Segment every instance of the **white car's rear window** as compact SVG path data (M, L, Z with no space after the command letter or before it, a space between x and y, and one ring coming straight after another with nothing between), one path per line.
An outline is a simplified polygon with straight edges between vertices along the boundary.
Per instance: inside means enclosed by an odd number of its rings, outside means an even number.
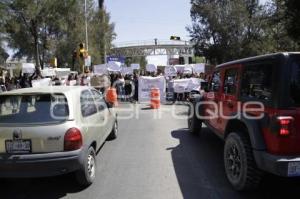
M4 95L0 96L0 123L45 123L60 122L68 119L69 113L69 109L66 97L62 94L25 94L23 95Z

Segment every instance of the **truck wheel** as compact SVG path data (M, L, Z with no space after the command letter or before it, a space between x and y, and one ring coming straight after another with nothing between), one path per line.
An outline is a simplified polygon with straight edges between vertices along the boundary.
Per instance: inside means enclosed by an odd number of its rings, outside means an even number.
M75 173L78 184L79 184L86 187L92 184L96 176L96 155L95 151L93 147L89 147L88 151L85 158L84 163L82 166L82 168Z
M202 122L197 116L195 113L195 111L194 107L189 107L188 116L188 128L190 133L195 134L201 133L202 126Z
M252 149L249 138L243 132L239 133L233 133L228 134L230 135L226 139L224 149L224 162L225 170L227 177L229 181L236 190L241 191L256 189L259 185L262 177L262 171L257 168L255 161L253 156Z

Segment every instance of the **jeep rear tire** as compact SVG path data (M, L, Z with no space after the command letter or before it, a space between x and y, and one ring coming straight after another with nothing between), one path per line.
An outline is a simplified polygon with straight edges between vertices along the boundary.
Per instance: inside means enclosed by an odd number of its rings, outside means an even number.
M195 112L195 109L193 105L193 107L189 106L188 117L188 126L189 132L196 135L196 134L201 133L202 125L202 120L200 120L197 116Z
M229 181L236 190L241 191L256 189L259 185L262 177L262 172L257 167L253 156L252 149L249 138L244 132L238 133L232 132L234 133L230 133L226 139L224 149L224 162L225 170L227 177Z

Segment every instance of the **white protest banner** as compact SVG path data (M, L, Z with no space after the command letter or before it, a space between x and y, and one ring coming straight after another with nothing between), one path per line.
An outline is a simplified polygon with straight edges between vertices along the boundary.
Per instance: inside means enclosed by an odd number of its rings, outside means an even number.
M139 70L140 68L140 64L136 63L134 63L129 66L134 70Z
M121 72L121 65L123 65L119 62L110 61L108 64L108 71L113 72Z
M183 73L186 74L192 74L193 72L192 66L190 65L185 65Z
M147 64L146 67L146 71L151 72L157 72L157 66L153 64Z
M203 63L198 63L200 64L195 64L193 68L193 71L196 73L204 73L205 71L205 64Z
M68 76L71 72L70 68L56 68L54 69L57 77L63 77Z
M174 80L174 92L178 93L191 92L193 90L200 90L200 79L194 78L190 78L186 79L178 79Z
M33 74L35 71L35 65L32 63L22 63L22 71L23 75L25 73Z
M190 80L188 84L188 89L190 93L193 89L194 90L200 91L201 81L200 79L196 78L190 78Z
M125 67L127 66L123 67L122 66L121 71L122 75L132 75L133 73L133 69L130 67Z
M43 79L33 80L31 81L32 85L32 87L36 87L35 88L39 87L43 87L50 86L51 84L51 79L49 78L45 78Z
M183 73L185 68L185 65L175 65L175 67L178 73Z
M43 77L47 77L54 76L56 75L55 70L52 68L46 68L42 70L41 73Z
M166 66L164 70L165 76L177 76L177 70L175 66Z
M148 77L142 76L140 77L139 78L139 83L138 90L139 102L148 102L151 100L150 91L151 93L151 88L159 88L160 92L160 94L161 102L165 102L165 98L166 84L165 78L163 76L157 77Z
M176 93L180 93L189 92L188 89L189 81L191 80L187 79L175 79L173 84L174 92Z
M103 64L99 65L94 65L94 74L98 74L102 75L103 74L107 74L108 71L107 66L106 64Z

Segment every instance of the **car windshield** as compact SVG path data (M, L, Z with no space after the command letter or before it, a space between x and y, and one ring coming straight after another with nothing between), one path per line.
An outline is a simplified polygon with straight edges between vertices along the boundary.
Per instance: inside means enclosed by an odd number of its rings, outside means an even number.
M69 115L69 110L67 100L64 95L60 94L27 94L25 95L4 95L0 96L0 123L46 123L59 122L63 121L67 119Z
M300 55L292 55L291 70L290 87L290 98L294 106L300 107Z

